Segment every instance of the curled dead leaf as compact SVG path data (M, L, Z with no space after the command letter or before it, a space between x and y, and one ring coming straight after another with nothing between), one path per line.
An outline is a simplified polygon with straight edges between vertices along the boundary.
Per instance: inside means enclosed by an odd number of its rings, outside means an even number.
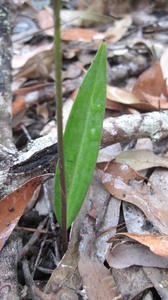
M134 240L150 248L151 251L157 255L162 256L168 258L168 236L166 235L156 235L146 234L140 235L142 234L128 233L119 233L114 237L120 237L124 236ZM114 238L110 239L109 238L108 242L111 242L113 239Z

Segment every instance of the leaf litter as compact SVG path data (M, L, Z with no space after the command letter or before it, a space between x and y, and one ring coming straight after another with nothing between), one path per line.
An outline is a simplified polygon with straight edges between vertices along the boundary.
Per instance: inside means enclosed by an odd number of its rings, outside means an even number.
M44 272L53 272L44 291L35 290L41 299L60 299L64 296L68 298L97 299L145 299L145 294L150 290L150 299L155 299L153 292L153 286L162 299L167 299L167 246L168 216L167 207L167 153L168 145L165 139L167 131L165 124L166 117L160 119L155 115L152 124L148 112L160 114L160 110L167 110L167 39L166 32L167 26L166 15L159 13L163 8L158 4L149 10L137 8L136 12L126 0L124 5L118 4L117 10L114 3L107 1L106 7L94 0L88 10L84 10L82 4L69 3L65 1L61 16L62 20L63 92L64 107L74 98L73 93L78 89L85 74L102 40L106 41L108 50L107 71L108 79L106 109L104 127L106 131L109 126L109 116L116 120L111 136L107 135L102 139L102 143L98 158L97 168L87 196L78 217L74 222L71 228L69 247L57 268L53 263L47 245L42 249L41 264L38 264L35 278L38 278L41 265ZM48 134L56 138L55 104L54 99L55 95L53 69L53 22L52 11L48 4L37 7L33 1L26 1L26 5L22 2L18 3L19 9L27 13L27 20L22 20L23 24L27 24L32 27L26 32L19 32L15 30L13 34L13 42L14 54L12 63L13 69L13 122L14 140L21 157L20 161L29 156L29 161L35 152L27 153L28 138L23 130L23 125L34 141ZM140 149L135 148L138 137L148 137L153 147L148 150L147 141L143 141ZM144 119L149 128L143 127L142 136L138 135L139 126ZM152 137L159 134L163 137L161 141ZM56 232L58 236L59 227L56 222ZM29 259L30 268L33 268L33 262ZM19 18L16 22L17 30L20 23ZM52 242L50 248L57 252ZM119 116L125 117L123 124ZM39 139L41 149L45 148ZM167 13L167 3L163 11ZM109 146L105 147L104 139ZM41 236L40 243L45 238ZM50 257L46 263L45 257ZM23 214L23 207L19 217ZM107 243L110 238L111 242Z

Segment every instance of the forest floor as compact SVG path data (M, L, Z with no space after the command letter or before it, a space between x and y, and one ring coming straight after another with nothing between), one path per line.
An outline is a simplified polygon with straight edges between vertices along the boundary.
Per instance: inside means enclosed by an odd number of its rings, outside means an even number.
M52 8L48 0L30 1L18 1L13 1L11 14L13 53L12 63L12 127L15 150L6 149L6 154L9 158L7 173L11 183L11 192L0 191L4 197L0 203L1 218L0 247L3 251L8 243L7 239L11 234L17 236L18 243L16 276L20 295L18 299L26 300L33 299L67 299L146 300L168 299L168 133L168 4L164 1L138 1L136 6L128 2L115 4L107 0L103 5L98 1L92 1L92 5L87 7L80 2L64 1L61 13L63 120L64 128L80 85L103 40L107 45L107 97L101 144L93 179L81 210L70 230L68 250L64 254L61 239L61 231L54 213L54 175L57 159L57 121L55 115L55 79L53 45L54 29ZM0 297L4 292L0 284Z

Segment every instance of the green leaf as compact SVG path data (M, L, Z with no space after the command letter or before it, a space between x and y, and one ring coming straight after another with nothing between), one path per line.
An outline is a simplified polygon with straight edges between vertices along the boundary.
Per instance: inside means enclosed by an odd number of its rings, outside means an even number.
M86 194L93 175L94 170L98 154L101 138L106 98L106 45L103 43L99 49L96 56L83 81L71 111L66 127L64 135L64 150L66 191L67 207L67 218L66 223L68 228L77 215L80 209ZM57 166L55 180L55 209L57 220L61 226L61 198L60 189L59 168L57 163Z

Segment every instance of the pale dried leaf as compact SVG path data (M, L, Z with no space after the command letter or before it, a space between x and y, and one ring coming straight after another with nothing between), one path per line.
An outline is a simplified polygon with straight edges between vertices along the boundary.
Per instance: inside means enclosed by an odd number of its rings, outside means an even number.
M116 162L121 163L125 163L137 171L155 167L159 167L168 168L168 158L166 157L162 157L154 154L152 151L148 150L142 150L144 149L140 150L131 150L125 151L119 154L116 158Z
M145 290L147 290L153 286L151 282L144 273L142 268L135 266L133 266L128 268L122 269L118 269L112 268L112 273L119 289L124 299L128 300L139 299L142 294Z
M162 300L167 300L168 298L168 270L159 268L153 268L147 267L149 268L144 267L143 269L148 278L149 278L160 296Z
M122 205L123 209L123 213L126 226L128 232L131 233L146 234L150 234L154 233L154 229L151 223L147 220L145 216L139 208L134 205L130 204L131 203L124 202Z
M113 101L114 102L120 103L131 106L131 107L145 111L151 111L155 109L155 107L147 101L145 101L142 99L136 96L132 93L124 90L120 88L107 85L107 99Z
M113 21L113 18L109 16L107 16L100 14L94 13L93 11L87 10L70 10L62 9L61 12L61 21L64 23L69 23L73 25L74 26L81 26L82 23L83 25L83 21L88 21L93 24L98 22L99 23L109 23Z
M163 78L167 80L168 78L168 48L166 48L162 55L160 59L160 64L163 76Z
M115 43L121 39L127 31L129 27L130 27L132 23L132 19L131 15L126 15L120 20L116 20L114 23L113 27L109 27L104 35L106 40L109 42L114 43Z
M118 237L125 236L138 242L150 248L151 251L157 255L167 258L167 262L168 260L168 236L164 235L158 235L144 234L126 233L119 233L114 237ZM110 238L108 242L109 242L113 240L113 238L111 239ZM166 265L165 266L166 268Z
M107 85L107 99L120 103L127 105L132 105L140 103L140 101L136 96L129 92L117 87Z
M110 236L115 234L116 232L120 214L121 201L118 200L112 197L111 197L107 206L107 209L105 214L104 217L103 223L98 233L98 235L96 241L96 254L100 262L101 261L103 264L105 260L105 254L108 246L107 241Z
M109 270L105 268L105 266L97 260L95 259L90 259L89 257L81 256L78 265L79 271L81 276L83 280L83 283L87 291L88 296L90 300L96 300L94 299L101 300L105 299L108 300L122 300L122 298L117 289L117 287L113 278L112 275Z
M136 265L149 267L168 268L168 259L158 256L151 252L148 248L143 245L139 244L125 242L125 243L121 242L114 246L111 250L109 248L106 254L106 259L110 267L120 269L129 267L133 265Z
M121 151L121 145L118 143L116 143L116 144L108 146L104 148L102 148L99 152L97 160L97 163L110 161L114 159Z
M54 36L54 28L53 13L51 8L49 7L45 7L45 8L39 11L38 16L38 21L40 28L44 30L45 34L49 36Z

